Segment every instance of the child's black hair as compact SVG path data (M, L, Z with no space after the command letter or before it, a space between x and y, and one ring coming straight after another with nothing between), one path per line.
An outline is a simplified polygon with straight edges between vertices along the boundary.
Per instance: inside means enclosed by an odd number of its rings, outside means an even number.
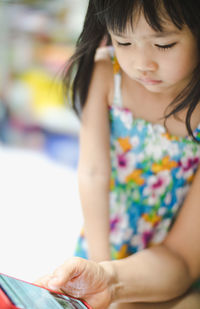
M79 116L86 100L94 64L94 58L96 50L104 39L110 44L110 39L108 29L121 34L126 28L127 22L134 26L134 19L138 14L143 13L148 24L156 31L162 32L166 18L173 23L178 29L182 29L183 25L187 25L197 40L199 55L199 61L193 73L191 81L181 93L169 105L174 107L172 111L165 116L165 119L188 107L186 118L186 126L189 134L194 138L190 122L192 114L200 100L200 10L200 0L89 0L88 7L82 31L76 45L76 49L74 54L69 60L65 71L64 82L68 96L71 96L72 106Z

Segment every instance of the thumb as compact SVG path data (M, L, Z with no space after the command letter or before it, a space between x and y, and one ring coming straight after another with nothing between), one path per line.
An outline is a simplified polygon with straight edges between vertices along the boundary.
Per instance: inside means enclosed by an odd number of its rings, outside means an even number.
M49 279L48 284L49 288L58 289L60 289L66 287L70 281L73 281L81 275L85 268L85 260L81 258L77 257L73 257L73 258L68 259L65 263L56 269Z

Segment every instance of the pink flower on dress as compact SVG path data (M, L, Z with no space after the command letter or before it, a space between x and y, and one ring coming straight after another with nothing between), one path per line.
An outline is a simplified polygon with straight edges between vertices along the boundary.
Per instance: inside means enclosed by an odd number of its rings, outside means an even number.
M181 162L180 161L179 166L182 166L183 171L186 172L195 166L197 166L199 163L200 159L197 157L193 158L188 158L187 161L183 162Z
M115 217L111 220L110 224L110 228L112 232L113 231L115 230L117 226L120 221L120 218L119 217Z
M110 224L110 228L111 232L110 235L110 239L111 243L116 244L120 244L129 239L132 233L132 229L129 226L128 219L128 215L121 209L120 208L119 213L113 214L111 214Z
M153 231L146 231L144 232L143 232L142 236L142 240L144 248L146 248L151 240L153 236Z
M118 177L120 182L122 183L126 183L127 181L126 179L128 175L130 175L134 168L135 168L136 160L135 156L129 152L124 153L120 152L122 153L118 153L116 157L116 162L115 162L117 170L118 170Z
M150 205L155 205L158 201L159 197L165 192L171 180L171 176L169 171L165 170L160 172L156 175L152 175L152 176L148 178L147 182L147 186L145 188L143 192L144 194L148 199L149 206Z
M118 165L121 169L122 168L127 166L126 154L122 153L124 154L119 154L118 157Z

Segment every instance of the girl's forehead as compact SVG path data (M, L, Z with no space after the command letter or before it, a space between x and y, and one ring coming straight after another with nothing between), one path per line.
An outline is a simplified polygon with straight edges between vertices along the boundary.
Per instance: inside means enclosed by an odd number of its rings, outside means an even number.
M139 24L141 24L141 19L145 26L149 27L149 31L160 32L166 32L170 29L181 30L185 23L184 19L181 18L177 20L175 13L171 14L166 8L163 2L165 0L161 0L158 2L158 6L155 6L155 3L153 0L149 1L148 7L146 2L132 0L134 4L135 2L139 5L133 6L132 10L127 10L125 9L123 15L121 11L121 13L113 7L112 13L110 7L108 16L106 12L105 23L108 30L112 30L113 33L117 34L127 34L132 33L137 30Z
M145 18L143 14L139 14L141 15L136 19L131 20L133 21L128 21L125 27L124 27L123 31L118 31L118 29L109 29L109 34L114 35L126 38L131 37L134 35L146 36L151 37L164 37L181 34L181 30L176 27L170 20L165 20L165 22L163 22L162 30L155 30L148 22Z

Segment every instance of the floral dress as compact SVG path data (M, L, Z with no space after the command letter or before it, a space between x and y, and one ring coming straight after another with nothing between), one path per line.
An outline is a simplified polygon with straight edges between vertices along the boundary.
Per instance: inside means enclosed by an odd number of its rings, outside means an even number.
M112 58L114 70L115 92L114 101L112 106L109 110L110 116L110 148L111 164L110 207L110 245L111 255L113 259L118 259L123 258L143 249L160 243L164 240L178 213L189 189L200 161L200 145L189 136L181 137L169 134L162 125L152 123L142 119L136 119L130 110L123 107L122 103L120 86L121 80L120 68L114 55L112 52ZM76 255L87 258L87 245L83 232L79 238L76 250ZM193 133L197 140L200 142L200 123Z

